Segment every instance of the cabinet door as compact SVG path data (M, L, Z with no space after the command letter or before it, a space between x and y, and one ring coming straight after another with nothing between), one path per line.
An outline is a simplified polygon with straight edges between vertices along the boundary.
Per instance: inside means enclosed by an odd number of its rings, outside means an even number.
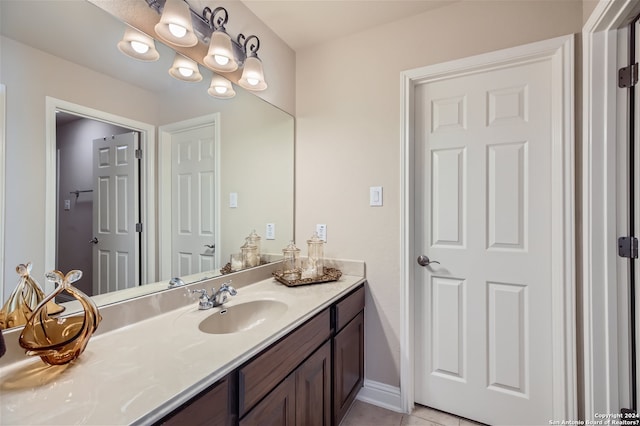
M296 425L315 426L327 426L331 424L331 350L330 341L328 341L320 348L296 370L295 374L296 382Z
M346 413L362 385L364 376L364 313L360 312L356 317L343 328L341 332L336 335L334 341L334 424L338 425Z
M237 418L233 409L233 403L235 399L235 385L231 377L228 376L194 398L161 422L162 425L173 426L182 426L187 424L191 426L205 425L212 426L226 426L233 425Z
M279 385L260 402L239 422L240 426L293 426L295 423L295 376L293 372Z

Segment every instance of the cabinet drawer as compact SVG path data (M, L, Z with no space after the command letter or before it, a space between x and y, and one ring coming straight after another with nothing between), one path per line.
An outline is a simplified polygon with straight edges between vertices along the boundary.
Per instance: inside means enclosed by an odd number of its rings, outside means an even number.
M365 291L364 286L362 286L338 303L335 308L336 322L336 332L340 331L343 327L361 311L364 309L365 301Z
M329 309L327 309L294 331L239 370L239 413L241 417L246 413L261 399L273 389L324 342L330 337L330 316Z

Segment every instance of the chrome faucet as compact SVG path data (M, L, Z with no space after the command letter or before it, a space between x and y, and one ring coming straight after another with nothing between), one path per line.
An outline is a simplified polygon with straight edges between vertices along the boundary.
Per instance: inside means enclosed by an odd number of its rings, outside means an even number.
M200 310L204 310L212 308L224 304L227 300L227 295L234 296L237 294L237 291L230 285L232 281L227 282L223 283L217 292L214 287L212 290L211 295L209 295L206 289L200 289L188 290L192 293L199 293L200 297L198 303L198 307Z

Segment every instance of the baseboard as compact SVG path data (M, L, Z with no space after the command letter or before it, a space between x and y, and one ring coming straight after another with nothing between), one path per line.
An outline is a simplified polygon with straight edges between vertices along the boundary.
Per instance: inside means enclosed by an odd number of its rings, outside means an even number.
M383 383L365 379L363 388L361 389L356 398L361 401L400 413L403 413L400 394L400 388L388 385Z

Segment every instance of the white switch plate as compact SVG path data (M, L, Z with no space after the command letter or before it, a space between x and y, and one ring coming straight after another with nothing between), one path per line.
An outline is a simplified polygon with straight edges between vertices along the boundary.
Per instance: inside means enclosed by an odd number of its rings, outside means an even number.
M70 201L69 199L65 199L64 202L64 210L68 211L69 209L70 211L71 205Z
M275 240L275 224L273 223L267 223L266 226L266 233L265 231L266 236L266 240Z
M380 185L375 187L370 187L370 206L382 206L383 204L383 189Z
M238 194L234 192L231 192L229 196L229 207L232 208L237 208L238 204Z
M317 224L316 227L316 232L319 238L320 239L325 242L327 241L327 225L325 224Z

